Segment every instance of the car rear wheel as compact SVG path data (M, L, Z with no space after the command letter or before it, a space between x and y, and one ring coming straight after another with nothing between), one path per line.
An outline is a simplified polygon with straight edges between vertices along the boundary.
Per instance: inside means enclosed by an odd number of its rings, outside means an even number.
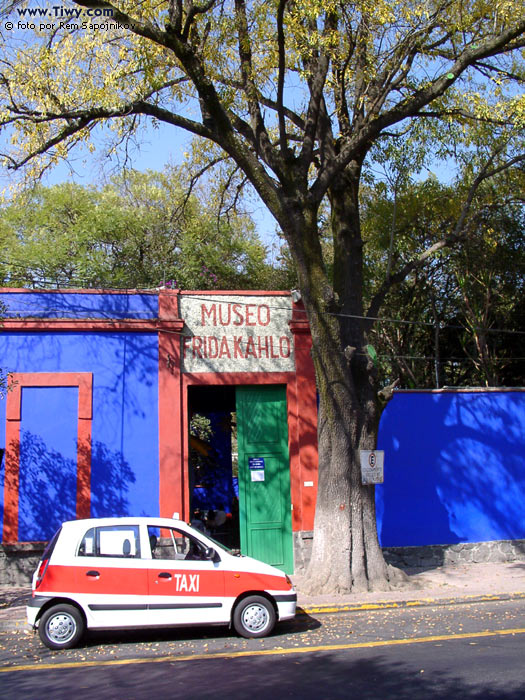
M85 624L82 615L76 607L66 604L59 604L50 608L43 613L38 628L39 635L42 642L50 649L66 649L76 646L84 634L85 630Z
M276 620L276 616L274 608L271 602L262 596L249 596L241 601L235 608L233 616L233 625L237 633L242 636L248 638L254 638L267 636L273 630Z

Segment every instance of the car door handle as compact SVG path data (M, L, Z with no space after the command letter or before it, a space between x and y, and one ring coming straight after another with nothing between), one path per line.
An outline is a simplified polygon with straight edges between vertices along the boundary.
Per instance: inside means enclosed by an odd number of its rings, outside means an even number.
M161 572L158 574L158 578L171 578L171 574L168 572Z
M86 572L86 576L95 577L99 577L100 575L99 571L93 570L89 570L91 571Z

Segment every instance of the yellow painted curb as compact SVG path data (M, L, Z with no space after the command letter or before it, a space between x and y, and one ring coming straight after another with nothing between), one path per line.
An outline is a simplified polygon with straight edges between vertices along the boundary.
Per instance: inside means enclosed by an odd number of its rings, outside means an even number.
M362 603L353 605L347 604L333 604L305 606L298 605L297 610L297 614L324 614L340 612L349 612L368 611L408 607L439 605L446 605L466 603L487 602L496 602L502 600L514 600L525 599L525 593L519 592L507 593L461 596L446 598L426 598L404 601L382 601L374 603Z
M509 636L525 634L525 628L517 628L489 631L475 632L389 640L381 640L370 642L360 642L345 644L318 645L314 646L252 650L185 655L171 655L156 657L91 661L70 662L51 664L30 664L0 668L0 674L23 671L52 670L56 671L64 669L127 665L153 663L171 663L221 658L226 658L230 659L243 657L287 655L369 648L417 644L457 640L485 638L499 636Z

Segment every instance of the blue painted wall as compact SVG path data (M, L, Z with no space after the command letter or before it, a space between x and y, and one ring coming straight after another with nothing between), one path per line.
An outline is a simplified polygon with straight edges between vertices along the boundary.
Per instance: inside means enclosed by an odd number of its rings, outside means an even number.
M0 362L7 370L21 372L93 372L92 481L91 514L95 516L136 514L157 515L159 511L158 416L158 342L156 333L16 333L2 332L0 336ZM72 460L76 460L77 390L69 388L28 388L22 390L22 449L20 469L21 491L19 540L23 541L46 538L66 516L75 517L74 498L76 486L72 482ZM5 398L0 403L0 448L5 448ZM3 522L3 493L4 461L0 467L0 514ZM54 478L45 491L35 488L35 479L49 481L48 476ZM52 499L57 491L61 497Z
M4 304L7 310L5 316L9 318L17 317L22 318L92 318L121 319L126 318L141 319L156 318L158 314L158 298L157 294L131 293L116 293L112 294L96 293L84 294L80 293L40 292L14 292L0 293L0 303Z
M380 423L378 449L385 449L385 483L375 488L380 540L383 546L423 545L525 538L525 392L502 392L430 393L396 393L385 410Z

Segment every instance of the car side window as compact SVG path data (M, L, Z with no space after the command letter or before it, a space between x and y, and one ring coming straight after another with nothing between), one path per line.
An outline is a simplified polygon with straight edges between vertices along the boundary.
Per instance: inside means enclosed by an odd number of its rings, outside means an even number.
M176 528L164 528L160 529L152 526L148 526L148 534L150 542L152 554L152 558L157 559L186 560L206 560L206 546L195 538Z
M141 558L140 547L139 526L135 525L117 525L115 526L103 526L89 529L85 534L79 546L78 552L78 556L120 557L125 558Z
M96 536L95 532L95 528L90 528L85 534L80 544L78 551L78 556L95 556L95 540Z

